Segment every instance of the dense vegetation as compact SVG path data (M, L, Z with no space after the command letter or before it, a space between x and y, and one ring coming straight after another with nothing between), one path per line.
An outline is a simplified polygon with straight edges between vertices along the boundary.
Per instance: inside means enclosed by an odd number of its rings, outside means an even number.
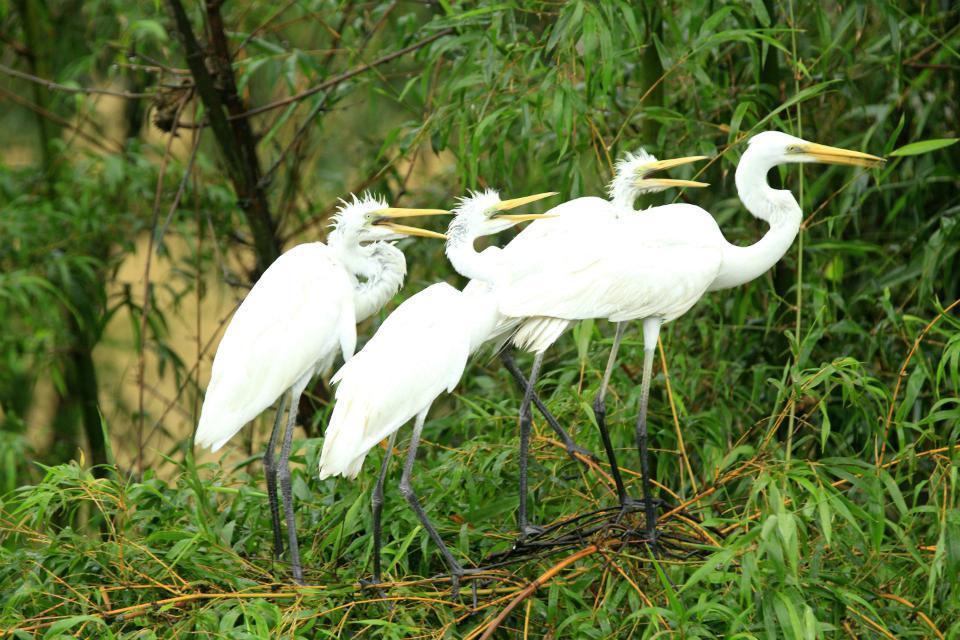
M603 2L262 2L85 0L0 0L0 101L4 156L0 180L0 637L479 637L509 605L495 637L603 638L642 637L960 638L960 399L960 152L947 141L959 134L960 8L949 3ZM732 172L750 134L776 128L814 141L891 156L885 168L791 167L769 177L795 193L807 214L798 242L774 270L746 287L706 297L688 316L664 328L651 399L651 434L661 495L686 508L665 518L664 529L687 539L690 555L653 563L642 545L620 546L615 531L555 554L509 566L477 584L478 610L468 589L452 599L441 559L393 485L387 493L386 593L360 589L356 581L370 572L369 498L379 451L356 483L315 478L330 390L319 380L304 405L293 458L302 552L310 588L292 588L285 565L273 561L260 455L269 415L239 436L224 457L194 459L190 435L223 321L264 266L293 243L321 238L338 196L371 188L400 206L449 206L464 190L491 185L512 196L557 189L565 198L601 193L617 156L642 146L659 156L710 155L698 176L712 188L650 200L688 199L712 211L730 241L746 245L764 231L736 199ZM441 531L469 564L506 547L514 535L518 393L496 359L478 357L455 394L437 403L427 426L418 489ZM606 323L585 322L550 351L541 396L584 447L602 451L590 408L613 333ZM614 503L607 466L573 462L536 415L533 474L536 519L544 523ZM631 330L612 383L608 417L633 487L638 488L631 426L637 403L642 345ZM436 243L404 241L410 270L401 298L442 277L458 283ZM394 304L359 330L367 338Z

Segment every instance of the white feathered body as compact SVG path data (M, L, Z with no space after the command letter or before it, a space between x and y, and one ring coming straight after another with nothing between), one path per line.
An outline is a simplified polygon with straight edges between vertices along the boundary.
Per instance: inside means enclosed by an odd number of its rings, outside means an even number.
M295 246L283 254L268 268L250 291L232 318L217 349L195 439L195 444L217 450L246 424L275 402L280 395L293 387L306 385L311 377L330 368L339 350L347 360L352 354L356 343L354 300L355 278L345 269L333 251L323 243L313 242Z
M469 357L495 330L498 320L495 303L486 285L472 283L462 292L446 283L437 283L406 300L388 317L368 343L334 375L332 381L337 384L335 408L326 430L319 471L320 478L341 475L350 478L356 477L368 452L412 418L425 411L440 394L451 391L461 379Z
M713 217L701 208L686 204L674 204L651 208L633 215L618 215L607 208L591 207L591 212L569 212L558 218L537 221L502 249L503 276L495 288L500 312L510 318L526 318L513 340L520 346L535 351L543 351L573 321L589 318L603 318L616 322L656 316L668 322L682 315L697 302L717 276L722 262L725 241ZM525 239L523 234L539 225L541 230Z

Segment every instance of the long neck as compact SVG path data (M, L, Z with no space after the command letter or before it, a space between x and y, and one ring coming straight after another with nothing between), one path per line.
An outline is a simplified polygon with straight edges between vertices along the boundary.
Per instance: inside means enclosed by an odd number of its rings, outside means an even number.
M341 239L335 240L331 237L331 242L347 270L357 278L354 291L354 309L356 320L359 323L377 312L395 295L402 285L406 272L406 263L403 253L389 242L377 242L364 246Z
M763 274L782 258L792 244L799 230L802 219L802 212L799 205L789 191L772 189L767 182L767 173L775 164L768 159L751 155L749 147L737 168L735 179L740 199L751 214L768 222L770 228L759 241L746 247L741 247L727 243L724 248L721 270L709 290L715 290L733 287L746 283Z
M608 190L610 198L610 202L619 210L627 210L631 211L635 209L635 202L639 194L638 189L631 184L632 177L622 172L618 172L612 181Z
M447 231L448 238L445 249L446 254L449 260L458 273L468 278L492 284L496 281L498 273L497 265L490 254L482 254L474 248L476 234L472 233L466 221L454 219Z

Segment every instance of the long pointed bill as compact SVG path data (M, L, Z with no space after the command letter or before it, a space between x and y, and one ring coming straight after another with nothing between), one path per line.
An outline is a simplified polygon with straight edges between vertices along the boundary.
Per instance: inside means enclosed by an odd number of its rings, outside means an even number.
M532 220L551 218L558 217L554 214L499 214L495 216L495 220L509 220L517 223Z
M679 179L657 178L643 178L635 181L635 186L642 188L670 188L677 187L704 188L710 186L708 183Z
M376 214L384 218L398 218L405 217L428 216L450 214L450 210L434 209L406 208L392 207L376 210Z
M875 167L884 163L885 159L865 153L813 143L806 143L798 146L798 151L812 157L817 161L830 164L849 165L867 167Z
M644 174L648 174L653 172L666 170L701 160L707 159L707 156L692 156L670 159L660 160L638 167L638 172Z
M548 192L502 201L493 207L499 211L509 210L538 200L558 194L558 192Z
M446 240L447 236L441 233L415 227L387 222L377 226L388 229L396 233L405 235L439 239Z

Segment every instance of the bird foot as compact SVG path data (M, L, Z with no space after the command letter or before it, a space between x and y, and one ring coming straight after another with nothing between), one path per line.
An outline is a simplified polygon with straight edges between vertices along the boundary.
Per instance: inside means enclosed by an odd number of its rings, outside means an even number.
M537 538L545 533L546 528L542 526L529 524L529 523L521 527L520 534L518 535L516 543L521 544L531 539Z
M615 520L618 524L626 514L645 510L647 504L645 499L638 499L627 496L620 504L620 511ZM653 498L651 502L654 509L658 509L666 503L659 498Z
M632 538L636 541L646 545L650 550L655 558L661 558L661 546L659 540L659 533L656 528L656 525L650 527L645 526L628 529L625 533L625 537Z
M583 457L592 462L598 462L598 458L594 453L587 449L578 445L572 441L570 441L565 443L565 448L567 453L570 458L577 462L583 462Z
M292 575L292 579L295 584L299 586L305 586L304 574L302 566L298 560L294 560L289 564L291 571Z
M387 599L387 594L383 586L382 580L378 575L371 578L363 578L359 579L359 583L362 589L374 589L380 598ZM388 608L392 609L393 603L388 603Z
M457 566L451 572L451 583L452 587L451 592L452 598L458 598L460 591L460 583L462 578L466 576L482 574L485 570L481 568L465 568ZM472 581L472 599L474 608L477 608L477 592L476 581Z

